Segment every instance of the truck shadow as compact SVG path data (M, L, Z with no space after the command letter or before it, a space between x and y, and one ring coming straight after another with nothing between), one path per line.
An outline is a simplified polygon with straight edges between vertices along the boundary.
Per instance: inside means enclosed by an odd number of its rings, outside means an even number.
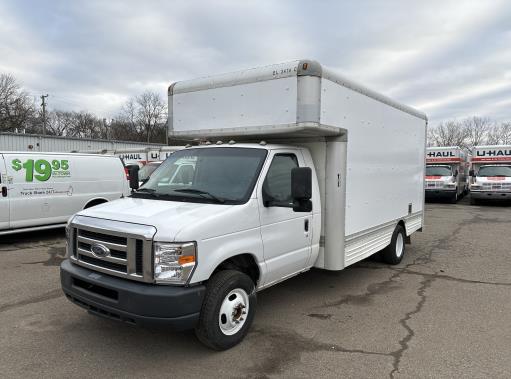
M0 246L4 245L21 244L19 243L28 244L32 244L36 242L50 242L53 240L57 241L61 241L65 236L65 228L57 228L53 229L37 231L21 233L12 234L0 236Z
M327 303L327 299L348 298L345 302L355 306L366 306L372 304L372 297L365 294L366 288L375 293L384 293L391 292L399 288L398 284L372 289L376 284L371 275L361 275L361 270L372 272L383 269L388 269L388 265L378 262L376 255L338 272L313 269L265 290L259 293L257 311L254 322L245 342L228 351L243 351L255 348L251 336L266 325L273 317L283 320L292 312L298 311L298 317L305 319L313 318L328 320L331 316L321 311L311 311L312 308L321 308ZM108 341L109 345L117 346L115 354L121 356L132 355L142 346L141 354L159 357L164 352L180 355L187 359L197 360L212 355L222 356L228 352L216 352L207 348L196 339L193 331L185 331L179 332L166 330L159 328L145 328L125 324L91 315L84 314L80 319L80 326L75 325L69 330L85 329L96 336L92 338ZM349 289L356 289L356 295ZM303 299L308 299L306 304Z

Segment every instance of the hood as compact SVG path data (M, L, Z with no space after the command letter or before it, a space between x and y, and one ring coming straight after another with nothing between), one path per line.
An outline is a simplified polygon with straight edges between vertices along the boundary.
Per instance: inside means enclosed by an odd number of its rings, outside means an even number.
M257 226L258 214L256 201L251 199L248 203L241 205L230 205L182 202L134 198L125 198L102 204L82 211L78 215L153 226L157 229L155 240L166 241L170 242L175 241L183 242L187 241L211 238L216 236L243 230ZM255 207L255 210L244 211L248 207Z

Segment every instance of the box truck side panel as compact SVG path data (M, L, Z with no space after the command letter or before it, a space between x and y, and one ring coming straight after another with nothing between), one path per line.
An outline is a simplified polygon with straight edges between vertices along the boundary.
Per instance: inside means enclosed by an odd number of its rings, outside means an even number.
M405 218L409 220L406 224L407 235L421 227L424 196L424 153L426 120L323 78L322 82L321 123L335 125L347 129L346 218L345 226L346 238L346 266L379 250L388 244L397 221Z
M173 104L172 124L174 129L183 132L195 130L203 130L204 135L208 135L207 130L214 130L218 133L225 129L238 128L248 128L256 126L277 125L296 123L297 97L297 78L295 76L278 79L220 87L197 91L181 93L175 93L172 98Z

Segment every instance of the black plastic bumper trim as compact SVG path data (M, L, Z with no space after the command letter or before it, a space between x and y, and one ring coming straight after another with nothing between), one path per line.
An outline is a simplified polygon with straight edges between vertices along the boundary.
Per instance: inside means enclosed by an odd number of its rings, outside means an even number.
M204 285L189 287L159 286L144 283L134 282L100 273L72 264L69 260L64 260L60 267L61 281L62 288L68 299L93 314L115 320L143 326L163 326L178 330L190 329L196 325L206 289Z

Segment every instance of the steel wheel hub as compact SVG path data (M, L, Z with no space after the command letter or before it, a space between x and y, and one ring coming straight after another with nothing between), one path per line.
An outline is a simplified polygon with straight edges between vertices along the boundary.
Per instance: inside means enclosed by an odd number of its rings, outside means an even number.
M219 317L219 326L222 332L226 335L233 335L242 329L249 311L249 298L247 292L240 288L231 290L224 299L220 308Z
M400 258L403 253L404 245L404 239L402 234L400 233L398 233L396 240L396 245L395 247L396 251L396 256Z

